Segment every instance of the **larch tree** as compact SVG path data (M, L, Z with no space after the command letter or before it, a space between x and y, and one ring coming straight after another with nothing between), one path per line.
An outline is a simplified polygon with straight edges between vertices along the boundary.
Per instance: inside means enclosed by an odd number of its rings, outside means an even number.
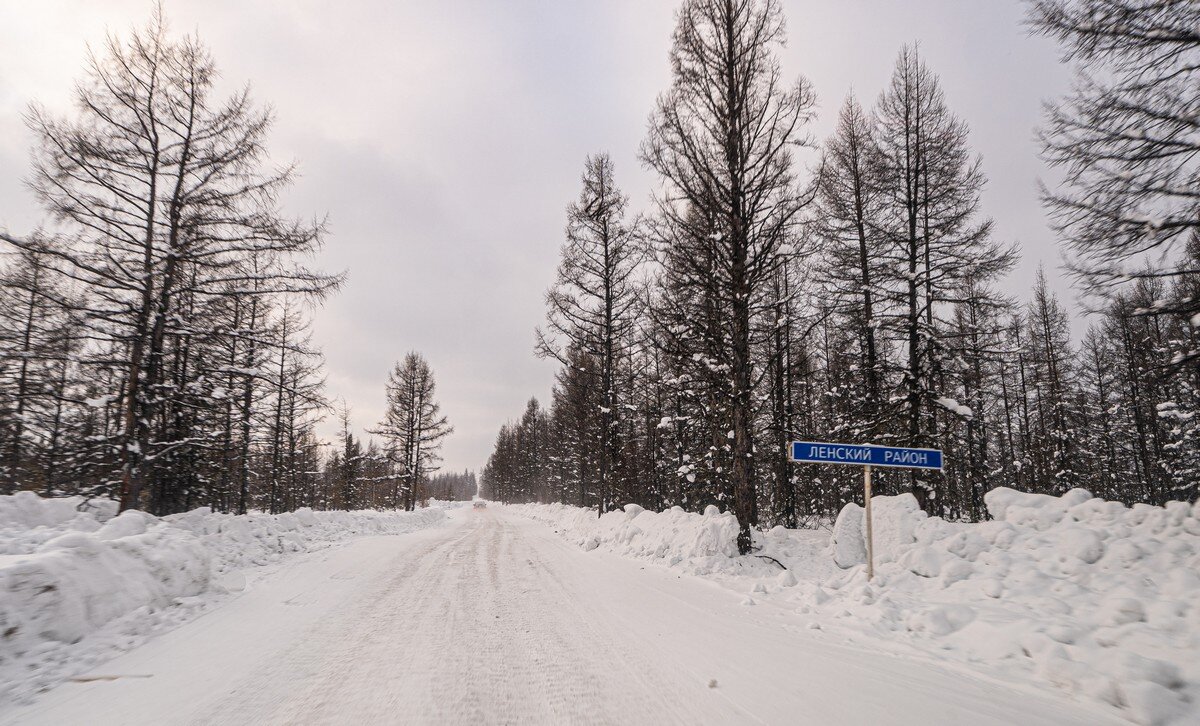
M35 105L27 120L38 141L31 186L63 232L42 244L28 243L80 288L78 313L93 339L108 342L104 356L121 360L120 424L121 508L144 507L146 495L156 487L156 459L165 452L196 445L201 435L166 441L157 438L155 427L169 407L167 399L180 389L169 380L175 354L200 354L199 346L180 347L181 338L203 328L209 338L247 333L213 328L192 318L207 314L223 297L236 296L245 304L286 295L319 297L338 286L340 278L307 269L297 261L320 247L322 224L289 220L279 213L279 194L291 184L293 169L267 167L266 137L271 125L270 113L256 108L245 89L220 102L212 96L216 68L206 48L194 36L171 37L159 8L151 22L124 41L110 37L102 54L90 55L86 77L76 88L76 114L61 119Z
M1029 23L1034 31L1058 41L1063 59L1076 69L1075 85L1061 100L1048 106L1041 136L1044 157L1062 177L1062 184L1042 190L1043 203L1060 238L1073 254L1069 268L1105 314L1104 330L1116 336L1118 369L1127 371L1127 409L1133 428L1136 470L1132 473L1146 499L1162 502L1169 496L1194 496L1200 456L1194 443L1200 430L1200 217L1200 41L1200 6L1189 0L1029 0ZM1109 423L1122 426L1119 416Z
M946 405L950 401L961 402L950 419L944 442L948 455L948 475L952 501L944 503L942 508L947 516L981 518L985 515L983 495L993 487L1010 483L1001 473L1010 471L1001 453L1004 427L1005 402L1000 381L1002 361L1005 354L1004 331L1014 303L989 284L967 278L960 287L944 336L949 353L945 381Z
M1176 209L1147 227L1130 216L1086 263L1088 288L1111 272L1114 290L1082 344L1071 339L1068 311L1041 277L1027 300L1002 295L1000 281L1015 263L1015 248L996 240L981 207L984 166L970 147L968 125L951 111L937 79L913 47L903 49L879 101L868 111L848 99L824 148L814 187L798 185L792 159L812 102L806 85L785 84L774 54L783 37L780 3L749 0L688 0L680 8L672 53L673 86L658 99L641 157L663 180L641 229L648 244L631 343L613 364L623 476L607 493L614 502L701 512L710 504L733 510L741 525L736 544L745 553L753 527L813 525L862 495L860 476L843 467L791 464L783 453L787 440L875 441L942 448L948 461L943 472L912 478L906 471L880 480L887 494L912 489L928 512L955 520L987 517L983 494L997 486L1057 495L1083 481L1126 503L1194 499L1200 462L1200 366L1190 365L1200 333L1191 308L1200 297L1200 233L1185 229L1195 197L1177 191L1195 186L1194 123L1194 8L1171 0L1030 0L1046 32L1088 45L1075 58L1097 77L1058 110L1073 136L1048 128L1065 169L1090 153L1096 166L1051 194L1080 204L1065 213L1062 234L1088 229L1093 200L1118 200L1113 211ZM547 413L536 406L502 427L480 486L506 501L550 501L595 506L599 413L605 408L596 355L568 346ZM1110 248L1136 232L1160 243L1114 263ZM1126 101L1152 103L1164 116L1153 122ZM1128 181L1138 204L1119 200L1116 191ZM1080 184L1111 176L1097 196ZM1103 153L1133 151L1108 169ZM1128 86L1142 73L1148 87ZM1107 123L1111 139L1092 128Z
M1029 23L1036 32L1059 41L1064 61L1075 63L1076 83L1064 99L1048 107L1042 139L1045 160L1063 174L1063 185L1043 191L1043 199L1057 232L1075 256L1070 266L1089 290L1107 297L1138 279L1157 278L1176 280L1200 274L1200 258L1188 252L1188 245L1200 232L1200 97L1200 5L1190 0L1029 0ZM1152 300L1140 314L1177 316L1200 328L1200 297L1166 295ZM1200 365L1200 347L1191 346L1179 351L1174 364Z
M669 217L656 219L651 228L656 250L658 273L649 309L654 327L653 344L660 348L668 373L662 380L668 390L667 431L672 444L678 502L684 506L729 505L733 498L729 467L732 381L729 372L729 305L719 294L720 272L712 227L698 210L693 210L688 226L676 226Z
M875 155L882 210L878 223L880 232L889 244L888 263L889 312L884 321L905 351L907 362L903 370L905 432L901 442L906 446L927 447L936 445L940 434L939 399L945 398L943 390L947 344L942 338L944 309L959 300L966 279L980 286L1008 271L1015 260L1014 248L1000 245L991 239L992 221L979 216L980 195L985 182L980 159L970 152L967 126L950 111L937 78L924 64L915 48L905 46L900 53L891 79L876 105ZM912 489L926 508L938 497L937 481L929 481L916 471L911 474Z
M1073 383L1075 368L1069 337L1069 318L1055 295L1049 290L1043 270L1039 269L1026 316L1030 386L1039 438L1044 443L1033 462L1033 476L1037 478L1040 488L1060 495L1080 483L1076 465L1074 417L1071 412Z
M554 423L556 450L553 471L558 471L561 477L560 486L564 499L582 507L600 506L600 487L598 479L600 447L602 392L595 384L599 377L597 359L576 348L569 348L566 355L566 363L557 371L549 415Z
M0 279L0 390L3 394L0 410L0 491L12 492L31 477L39 450L34 441L49 437L56 445L46 448L45 456L56 457L59 429L53 422L55 413L62 413L73 326L62 305L69 298L62 281L44 256L32 250L17 249Z
M413 510L418 500L418 491L429 475L436 471L443 439L453 431L436 398L436 386L433 374L427 362L419 353L411 352L402 361L396 364L389 376L386 392L387 404L383 420L373 432L383 437L388 456L400 469L392 499L392 506Z
M159 7L148 24L90 54L71 112L58 115L33 104L26 118L35 141L29 184L49 216L41 230L21 237L0 230L5 246L0 268L0 490L121 498L120 506L164 514L206 505L221 511L282 510L337 505L313 428L325 409L321 355L307 337L308 306L336 288L342 277L309 269L304 261L322 245L323 223L290 219L279 211L294 170L271 162L266 144L273 118L243 90L218 98L215 63L197 37L171 35ZM377 452L360 457L372 483L395 480ZM382 503L373 489L361 498L365 503Z
M792 151L807 140L802 130L811 117L814 98L807 80L786 81L776 54L785 41L784 18L779 0L686 0L678 11L671 53L672 87L658 99L642 154L645 163L662 177L665 189L659 197L659 212L674 228L711 241L717 273L708 282L729 310L729 375L732 392L730 443L733 507L741 527L737 543L740 553L751 551L751 527L757 523L758 494L754 462L755 368L752 340L752 319L769 298L763 294L779 263L779 248L791 238L807 199L798 193ZM712 227L696 230L696 221Z
M605 153L586 158L580 197L567 208L566 242L562 247L556 282L546 295L547 313L545 328L537 330L537 353L569 366L568 350L594 357L599 378L593 384L600 390L598 512L602 514L613 505L613 492L621 457L621 417L631 393L620 389L621 379L616 369L632 344L638 301L633 279L641 256L634 224L627 217L627 199L615 183L612 161Z
M882 193L878 179L873 176L880 168L874 157L873 120L853 96L849 96L841 108L836 129L825 145L812 226L822 245L821 285L841 322L854 332L861 361L858 366L861 379L856 386L854 408L846 435L855 439L877 440L887 418L887 349L879 330L880 313L887 300L880 288L886 277L883 240L879 231L880 200Z

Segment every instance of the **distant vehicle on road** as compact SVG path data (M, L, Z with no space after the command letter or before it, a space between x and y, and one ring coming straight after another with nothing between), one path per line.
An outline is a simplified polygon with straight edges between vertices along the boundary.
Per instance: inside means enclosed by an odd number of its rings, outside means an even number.
M487 505L485 501L481 500L477 500L473 502L473 509L485 509Z

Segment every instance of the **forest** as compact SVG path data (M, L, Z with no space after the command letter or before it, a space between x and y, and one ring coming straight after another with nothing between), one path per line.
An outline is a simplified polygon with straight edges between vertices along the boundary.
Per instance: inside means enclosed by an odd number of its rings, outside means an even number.
M27 182L46 212L46 227L25 237L1 231L4 259L0 279L0 494L32 489L46 496L117 497L122 509L141 509L159 515L205 506L221 512L283 512L305 506L318 509L413 508L431 496L467 498L469 474L433 481L442 440L452 431L438 404L434 376L428 362L415 351L396 364L386 385L386 414L365 445L354 433L349 408L326 392L322 355L309 333L312 310L342 285L346 276L309 267L328 234L323 218L295 219L281 213L281 199L295 178L296 166L277 166L267 149L273 114L243 89L223 98L215 90L218 66L197 36L172 34L160 5L148 24L93 51L74 92L75 113L59 116L34 103L25 118L35 143ZM318 421L335 413L342 429L335 443L322 442L314 431Z
M986 518L982 494L998 486L1058 495L1076 487L1125 503L1196 499L1200 472L1200 198L1200 72L1191 61L1200 46L1194 3L1038 0L1028 3L1028 31L1053 39L1078 76L1072 92L1048 105L1039 137L1045 164L1063 182L1041 189L1045 212L1086 310L1073 311L1051 291L1043 269L1022 296L999 292L1021 250L996 236L981 199L987 170L971 146L970 132L915 44L899 48L890 80L874 99L845 97L830 138L811 138L816 99L806 78L786 73L778 59L786 34L779 0L688 0L679 8L670 57L672 84L658 96L639 155L661 184L647 208L633 208L606 153L586 158L577 199L568 205L559 270L545 297L546 315L534 351L560 365L548 404L531 399L523 413L501 429L481 481L484 496L508 502L564 502L605 512L626 504L700 511L710 503L737 514L741 552L750 549L752 527L810 525L863 495L859 468L792 464L785 449L791 439L941 448L947 460L942 472L877 472L876 494L913 493L928 513L965 521ZM1087 332L1073 340L1072 316L1085 312Z

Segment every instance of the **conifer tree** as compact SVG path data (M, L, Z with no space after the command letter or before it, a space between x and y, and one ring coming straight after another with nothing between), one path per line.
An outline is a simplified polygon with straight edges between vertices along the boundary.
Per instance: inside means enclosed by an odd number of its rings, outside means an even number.
M436 471L443 439L453 431L436 398L436 386L432 371L427 362L419 353L409 352L403 361L396 364L389 376L387 387L387 406L383 420L375 432L383 437L389 458L399 467L399 476L392 494L392 506L413 510L418 502L420 489L429 475Z
M791 238L806 199L798 195L792 157L793 148L804 141L803 127L810 118L814 95L806 81L785 82L776 53L786 37L779 0L686 0L678 11L671 55L673 77L671 89L659 97L642 154L646 164L660 175L670 190L659 199L659 213L688 240L707 239L711 244L715 275L705 282L728 309L729 377L731 387L730 470L734 509L742 528L738 538L739 551L746 554L751 548L750 528L758 522L758 488L755 478L754 383L758 375L753 354L752 325L777 264L780 246Z
M627 200L615 183L612 162L605 153L586 158L579 199L567 208L568 222L556 282L546 295L547 309L546 328L538 330L536 352L568 366L568 350L595 358L598 378L592 385L600 390L598 508L600 514L612 507L622 455L621 420L631 393L623 388L616 368L633 343L637 299L634 278L640 254L633 224L626 217Z

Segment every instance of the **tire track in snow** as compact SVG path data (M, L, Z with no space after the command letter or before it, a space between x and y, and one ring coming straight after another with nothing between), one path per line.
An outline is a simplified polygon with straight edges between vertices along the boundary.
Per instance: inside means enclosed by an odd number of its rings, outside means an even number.
M603 626L612 623L563 584L560 562L546 559L524 532L494 514L480 513L452 537L407 553L385 585L367 592L361 607L333 615L302 635L265 670L239 686L215 708L196 717L194 724L245 722L271 724L470 723L489 724L640 723L703 723L715 714L683 697L688 691L701 692L691 674L685 684L653 667L641 644Z
M245 597L111 663L108 669L154 674L154 678L70 685L51 691L15 724L287 724L299 726L337 724L574 724L889 723L898 721L928 724L1101 724L1108 720L1068 702L1018 693L956 673L840 647L787 629L785 620L736 605L741 596L709 583L617 557L573 548L546 527L498 509L454 512L449 526L415 535L358 542L299 563L257 584Z

